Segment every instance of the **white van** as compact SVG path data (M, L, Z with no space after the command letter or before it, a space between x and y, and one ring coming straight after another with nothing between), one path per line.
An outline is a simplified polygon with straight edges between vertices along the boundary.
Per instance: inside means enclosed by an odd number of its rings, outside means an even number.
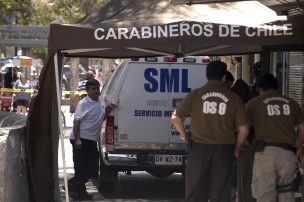
M171 123L171 114L189 92L205 84L207 80L205 72L206 66L210 61L210 57L187 57L183 58L167 57L157 57L153 58L135 58L123 60L109 79L102 90L102 96L106 96L111 101L118 102L118 107L112 111L103 124L103 131L101 139L100 181L100 192L112 192L117 180L117 173L122 171L129 175L134 170L146 171L157 177L166 177L175 172L184 173L185 164L187 152L187 147L184 141L180 139L178 133ZM186 124L186 128L189 128L189 124Z

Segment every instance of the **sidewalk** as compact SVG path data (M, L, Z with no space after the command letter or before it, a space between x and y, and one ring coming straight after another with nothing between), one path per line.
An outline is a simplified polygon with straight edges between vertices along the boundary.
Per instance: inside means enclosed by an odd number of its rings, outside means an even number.
M72 153L72 147L68 138L73 125L73 113L72 115L69 111L69 106L67 105L63 106L61 108L62 112L63 111L65 118L66 124L66 128L64 136L64 143L65 159L67 171L68 174L74 174L73 166ZM58 156L58 163L59 173L59 177L63 177L63 160L61 144L61 140L59 141Z

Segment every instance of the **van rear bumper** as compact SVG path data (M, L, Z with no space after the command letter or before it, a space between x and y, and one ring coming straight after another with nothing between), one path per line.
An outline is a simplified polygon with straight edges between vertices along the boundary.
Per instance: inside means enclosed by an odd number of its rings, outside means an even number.
M111 152L112 151L136 151L147 151L145 150L152 151L186 151L187 149L187 144L185 143L145 143L140 142L136 143L116 143L113 145L105 145L107 151Z
M136 155L120 154L109 154L108 152L107 159L107 163L108 161L109 165L124 166L136 166L137 164L137 159Z
M170 152L154 153L156 152L150 153L144 153L140 152L142 153L128 153L130 154L125 153L121 154L115 153L107 153L103 159L105 163L109 166L122 167L133 167L132 171L133 170L145 170L140 168L152 168L159 167L176 168L181 169L185 167L187 156L186 152L180 152L174 153ZM164 160L160 162L159 159L160 159ZM167 162L165 160L166 158Z

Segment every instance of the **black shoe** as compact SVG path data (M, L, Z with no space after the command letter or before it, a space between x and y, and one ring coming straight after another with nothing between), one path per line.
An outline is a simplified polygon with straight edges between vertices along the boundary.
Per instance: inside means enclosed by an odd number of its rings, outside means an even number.
M73 190L70 185L68 185L69 189L68 191L70 192L68 193L71 198L75 200L81 200L80 195L80 194ZM62 188L65 192L66 191L65 187L63 184Z
M81 200L81 199L78 193L76 192L70 192L69 190L69 195L72 199L77 200Z
M94 197L93 196L92 194L88 194L88 193L89 192L85 191L81 193L79 193L80 200L90 200Z
M65 186L66 185L62 185L61 188L65 191L66 191ZM68 183L69 191L71 190L71 187Z

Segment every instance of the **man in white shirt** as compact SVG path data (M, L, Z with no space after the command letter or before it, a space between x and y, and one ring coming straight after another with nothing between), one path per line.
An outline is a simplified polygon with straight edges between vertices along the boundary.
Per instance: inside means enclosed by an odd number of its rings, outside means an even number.
M99 138L103 121L105 117L115 105L107 103L106 99L100 96L100 85L98 81L94 79L89 79L86 83L85 87L88 95L79 102L77 106L75 111L74 118L73 129L70 135L70 140L73 147L73 158L75 174L74 177L69 180L69 193L72 198L78 200L89 199L93 197L87 194L85 183L92 177L96 177L98 175L99 161L99 157L97 145Z

